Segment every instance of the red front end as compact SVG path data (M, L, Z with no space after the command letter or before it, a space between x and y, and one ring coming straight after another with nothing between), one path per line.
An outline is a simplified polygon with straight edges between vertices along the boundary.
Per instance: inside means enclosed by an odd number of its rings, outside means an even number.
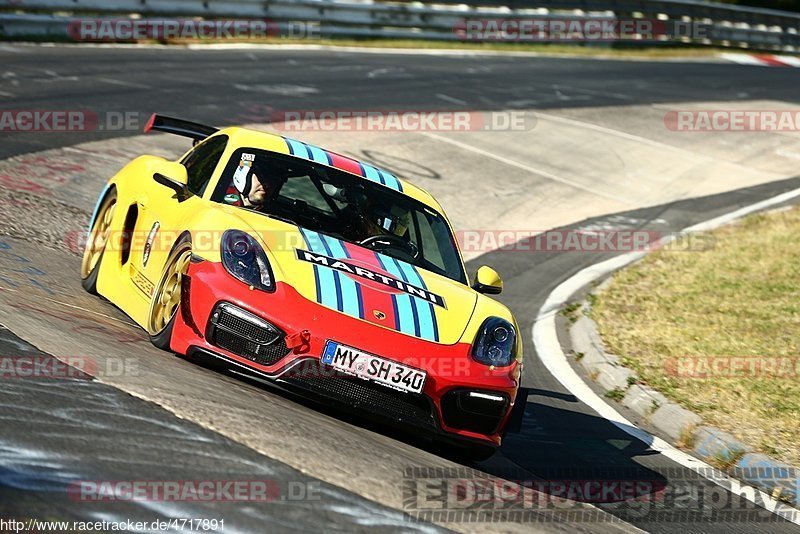
M184 282L182 302L173 331L172 348L177 353L190 355L199 351L247 368L257 374L324 400L331 399L392 421L463 441L499 446L518 391L520 366L515 361L511 366L494 369L474 361L470 355L470 343L444 345L406 335L338 312L304 298L291 286L280 282L272 293L252 289L229 275L221 263L196 259L191 264ZM422 394L408 393L333 371L319 360L329 340L427 372Z

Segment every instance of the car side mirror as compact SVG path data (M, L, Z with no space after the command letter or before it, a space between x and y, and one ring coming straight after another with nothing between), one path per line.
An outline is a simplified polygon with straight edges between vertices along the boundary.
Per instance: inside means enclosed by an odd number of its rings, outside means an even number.
M173 190L176 194L179 201L183 201L190 196L188 189L188 175L186 167L181 163L165 161L157 164L154 169L153 179L158 183Z
M500 294L503 289L503 282L499 274L493 269L487 266L482 266L477 271L472 288L476 291L485 294L491 295Z

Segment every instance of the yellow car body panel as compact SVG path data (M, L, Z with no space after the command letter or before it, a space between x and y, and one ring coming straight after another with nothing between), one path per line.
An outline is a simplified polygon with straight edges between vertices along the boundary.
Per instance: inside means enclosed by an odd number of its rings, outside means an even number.
M259 214L211 201L211 196L228 162L237 149L252 148L283 154L292 154L288 142L281 136L236 127L221 130L205 141L227 136L228 142L202 196L193 195L181 202L176 202L176 192L152 180L155 170L164 159L152 156L143 156L131 162L109 180L106 191L112 188L116 191L118 205L112 223L112 234L101 261L97 287L98 292L120 308L143 328L147 324L153 289L158 282L173 246L185 235L192 241L192 254L209 261L221 262L220 241L225 230L241 230L256 238L265 250L276 280L290 285L308 300L320 302L318 266L298 259L297 250L311 250L306 235L297 226ZM475 291L467 285L432 272L397 262L399 275L419 276L418 282L443 299L445 305L431 305L430 320L436 325L435 342L443 344L473 343L485 318L500 317L517 326L512 314L504 305ZM429 193L407 182L398 180L404 193L441 214L441 206ZM416 317L423 299L410 295L406 304ZM518 340L518 360L522 358L521 342ZM131 228L129 222L134 219L136 224ZM126 235L130 245L125 246Z

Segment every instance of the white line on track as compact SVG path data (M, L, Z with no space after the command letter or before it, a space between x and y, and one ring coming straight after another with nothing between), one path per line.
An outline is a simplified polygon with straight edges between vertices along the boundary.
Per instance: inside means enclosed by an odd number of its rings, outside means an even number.
M536 111L535 115L544 119L560 123L595 131L651 146L655 148L688 154L695 158L721 162L734 167L745 169L751 172L753 169L736 162L717 158L676 146L671 145L648 138L592 123ZM777 176L775 173L770 173Z
M581 190L626 204L632 204L631 200L607 192L600 189L596 189L585 185L578 182L557 176L544 170L540 169L506 158L501 157L494 153L482 149L447 137L429 132L421 132L421 135L443 142L447 143L465 150L493 159L497 161L566 185Z
M367 78L373 79L384 75L385 74L389 74L395 69L389 68L379 68L369 71L367 74Z
M108 84L126 87L148 90L153 89L147 85L124 81L111 78L97 78L97 81Z
M452 103L457 105L466 106L468 102L442 93L438 93L434 95L440 99L444 101Z
M555 90L561 90L572 91L589 95L607 97L622 100L632 100L633 98L631 95L613 92L601 91L596 90L563 85L555 84L551 86Z
M103 313L79 306L71 304L55 299L48 297L43 297L43 299L52 303L73 309L78 310L122 324L129 327L140 328L138 325L130 321L117 318ZM16 293L20 291L18 289L8 288L1 286L0 285L0 291L3 291L11 293Z
M313 86L306 86L290 84L234 84L234 88L240 91L247 92L255 92L285 96L302 96L319 93L319 90Z
M664 150L687 152L692 154L697 158L697 154L688 150L657 141L648 138L592 123L536 111L535 113L537 117L541 117L551 121L591 130L644 144Z
M33 78L32 80L33 82L42 83L67 82L75 82L81 79L77 76L53 76L46 78Z
M564 304L578 291L592 282L609 274L645 256L646 252L631 252L585 268L559 285L548 297L538 313L532 329L533 342L539 357L551 374L582 402L620 429L676 463L697 473L704 478L730 491L739 495L790 522L800 525L800 510L774 500L768 495L736 480L702 461L679 450L668 443L635 426L601 398L582 380L572 367L562 349L557 335L555 317ZM742 208L683 230L682 234L693 232L708 231L760 210L800 197L800 188ZM666 244L671 238L664 238L661 244ZM752 491L742 490L749 487Z

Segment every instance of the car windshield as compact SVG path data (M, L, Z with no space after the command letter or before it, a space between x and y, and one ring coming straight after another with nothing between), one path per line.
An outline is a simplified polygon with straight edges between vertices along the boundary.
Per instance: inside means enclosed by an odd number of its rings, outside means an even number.
M413 198L358 176L296 157L255 149L239 149L230 160L212 197L213 201L252 210L318 232L360 245L466 284L466 276L449 226L441 214Z

